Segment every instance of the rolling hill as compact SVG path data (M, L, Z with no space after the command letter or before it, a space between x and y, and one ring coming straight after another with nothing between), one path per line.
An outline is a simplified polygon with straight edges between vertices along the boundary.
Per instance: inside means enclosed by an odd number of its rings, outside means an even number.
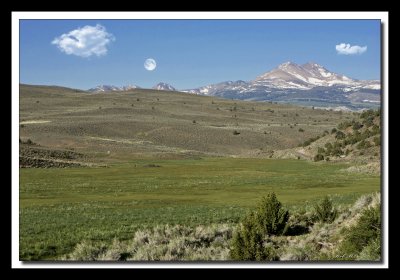
M124 158L133 158L154 157L158 158L202 156L269 157L277 150L292 148L307 140L335 127L338 123L351 118L351 113L328 110L322 110L282 104L221 99L213 97L195 95L170 91L135 89L127 91L113 91L113 94L79 92L73 89L40 86L20 85L20 137L23 143L29 139L41 148L68 150L89 154L100 162Z

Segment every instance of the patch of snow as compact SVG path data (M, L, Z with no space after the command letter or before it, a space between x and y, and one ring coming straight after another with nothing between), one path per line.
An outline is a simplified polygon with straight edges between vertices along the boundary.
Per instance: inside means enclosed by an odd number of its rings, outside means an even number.
M321 75L322 76L326 78L329 77L333 76L332 75L332 73L328 72L327 72L323 69L319 69L319 71Z
M380 101L370 100L366 99L362 101L365 102L376 103L380 103Z
M314 78L310 77L309 79L308 77L308 82L314 85L322 86L325 85L325 82L319 79Z
M380 90L381 86L380 88L380 84L374 84L370 85L367 85L362 88L368 89L371 89Z
M344 92L348 92L354 90L351 88L343 88L342 91Z
M288 72L289 74L305 82L307 82L307 78L304 77L299 74L292 72Z

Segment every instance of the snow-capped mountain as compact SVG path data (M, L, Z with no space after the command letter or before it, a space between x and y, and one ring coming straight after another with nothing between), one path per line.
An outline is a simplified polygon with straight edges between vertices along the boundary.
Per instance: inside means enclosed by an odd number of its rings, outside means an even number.
M371 85L374 84L374 89L380 89L380 81L361 81L349 78L349 77L331 72L322 66L315 63L307 63L303 65L298 65L291 62L287 62L280 65L276 68L257 77L253 82L255 84L260 84L278 88L286 88L306 90L311 89L318 86L323 87L340 86L352 89L366 87L371 89Z
M183 92L194 93L192 94L209 95L213 95L220 90L223 90L227 88L233 88L238 89L242 86L244 86L248 84L247 82L240 80L236 81L229 81L211 85L205 86L195 89L187 90L183 90Z
M380 104L380 81L373 80L369 81L356 80L330 71L324 67L315 63L308 63L301 65L296 64L292 62L286 62L248 82L240 81L232 81L219 83L201 87L196 89L183 90L184 92L196 94L246 100L271 101L278 101L292 103L305 103L310 104L333 103L343 105L346 103L356 103L374 103L375 106Z
M139 86L133 85L129 85L120 87L111 85L101 85L97 86L88 90L90 92L100 92L117 91L126 91L137 88L141 88Z
M97 93L101 92L118 91L128 91L133 89L140 88L142 88L136 85L129 85L120 87L112 85L100 85L95 87L88 90L88 92L93 92ZM176 91L176 90L172 85L162 82L161 82L151 88L154 89L168 91Z
M151 88L154 89L159 90L170 91L176 91L176 89L172 86L169 84L162 82L161 82Z
M380 105L380 96L381 88L379 80L361 80L353 79L344 75L333 72L318 64L311 62L301 65L291 62L286 62L250 81L229 81L208 85L193 89L181 90L183 92L200 95L216 96L223 98L260 101L273 101L313 106L338 107L346 106L347 108L354 109L370 107L376 107ZM100 85L87 91L94 92L119 91L126 91L132 89L141 88L135 85L120 87L108 85ZM164 82L160 82L152 88L156 90L171 91L178 91L172 86Z

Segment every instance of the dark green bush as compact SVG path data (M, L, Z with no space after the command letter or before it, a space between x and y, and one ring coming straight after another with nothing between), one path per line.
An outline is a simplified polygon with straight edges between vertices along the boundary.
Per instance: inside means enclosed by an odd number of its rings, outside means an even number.
M232 247L230 253L231 259L236 260L250 260L254 261L269 260L273 260L276 258L274 253L270 248L266 248L263 246L264 240L265 235L263 230L257 219L256 212L253 212L246 216L243 220L237 231L235 232L232 243Z
M358 149L365 149L370 147L371 145L368 141L362 140L357 146Z
M362 126L359 122L354 122L352 126L353 130L358 130L363 127Z
M317 220L323 222L332 223L335 219L337 216L337 211L333 206L331 200L326 196L321 202L320 204L315 205L315 212Z
M339 248L339 252L343 255L344 259L352 260L357 258L360 253L364 254L363 260L368 253L370 260L379 260L381 256L381 248L380 244L381 230L381 217L380 204L378 206L364 210L356 225L350 228L347 232L344 239Z
M324 156L322 154L318 154L314 157L314 161L319 161L324 160Z
M332 144L329 142L325 144L325 148L330 149L332 149Z
M236 130L234 132L233 130L233 135L239 135L241 133Z
M286 230L286 225L289 218L289 212L283 209L281 203L277 199L275 193L271 193L262 198L257 208L256 213L257 218L259 223L262 227L265 233L271 235L283 235Z
M375 135L380 133L380 127L377 125L373 125L371 129L372 135Z
M262 198L255 211L251 212L243 219L236 232L233 238L230 254L231 258L235 260L277 260L277 256L273 247L268 247L264 246L264 238L268 235L282 235L287 231L289 215L288 211L283 209L281 204L277 199L275 193L271 193Z
M339 128L337 129L341 129L343 130L347 128L352 125L353 125L354 121L354 120L352 121L345 121L341 123L337 126Z
M341 131L337 131L335 137L336 139L341 140L339 139L344 139L346 135Z
M379 137L374 137L373 141L376 146L380 146L381 144L381 138Z

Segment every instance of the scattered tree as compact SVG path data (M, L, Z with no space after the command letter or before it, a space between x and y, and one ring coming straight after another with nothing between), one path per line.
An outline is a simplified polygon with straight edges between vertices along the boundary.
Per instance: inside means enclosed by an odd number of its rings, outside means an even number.
M319 161L324 160L324 156L322 154L318 154L314 157L314 161L316 162Z
M336 134L335 138L339 140L344 139L346 135L341 131L337 131Z
M332 223L335 219L337 216L337 210L333 207L332 202L326 195L323 200L322 200L320 204L315 205L315 212L317 220L323 222Z
M289 215L288 211L283 209L281 204L277 199L275 193L271 193L262 198L255 211L250 212L242 221L237 230L233 238L232 244L232 248L230 252L231 258L235 260L255 260L259 261L264 260L277 260L275 249L264 245L264 238L268 235L281 235L285 233L287 229Z

